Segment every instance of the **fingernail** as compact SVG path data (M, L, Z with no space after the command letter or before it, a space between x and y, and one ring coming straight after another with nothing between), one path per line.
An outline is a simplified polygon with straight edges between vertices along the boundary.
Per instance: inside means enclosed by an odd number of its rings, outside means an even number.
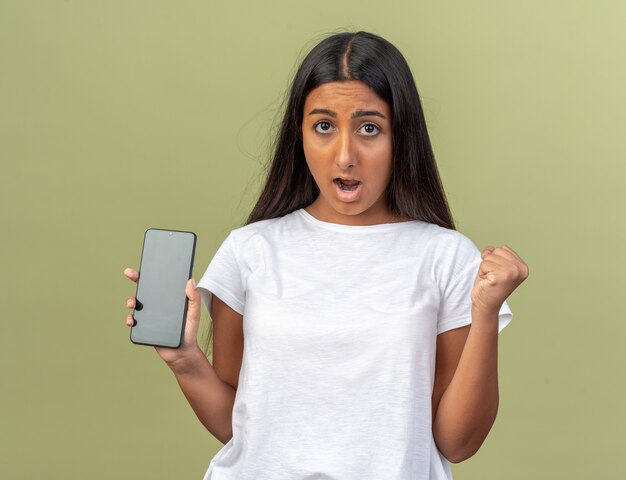
M192 279L192 284L195 290L196 287L196 283L194 279L192 277L191 281Z

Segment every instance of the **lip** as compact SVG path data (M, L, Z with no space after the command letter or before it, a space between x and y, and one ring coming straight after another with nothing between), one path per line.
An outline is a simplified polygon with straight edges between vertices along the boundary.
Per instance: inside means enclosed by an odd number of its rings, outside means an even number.
M337 177L333 179L333 184L339 200L343 202L350 203L355 201L359 198L361 190L362 182L359 180L351 178ZM340 182L357 182L353 190L346 191L341 188Z
M362 183L359 179L348 177L336 177L333 179L333 183L336 184L340 182L346 183L354 185L359 185Z

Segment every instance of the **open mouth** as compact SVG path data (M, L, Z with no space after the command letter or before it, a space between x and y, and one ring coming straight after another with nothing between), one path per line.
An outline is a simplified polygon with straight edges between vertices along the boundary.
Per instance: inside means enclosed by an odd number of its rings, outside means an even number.
M353 192L357 189L360 184L360 181L351 179L346 179L336 178L332 181L339 187L339 189L345 192Z

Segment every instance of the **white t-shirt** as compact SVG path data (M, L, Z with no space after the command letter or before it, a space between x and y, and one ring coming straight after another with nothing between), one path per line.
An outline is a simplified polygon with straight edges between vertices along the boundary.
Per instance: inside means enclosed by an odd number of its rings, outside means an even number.
M458 232L420 221L366 226L347 226L319 221L302 209L280 218L257 222L233 231L221 246L198 285L207 306L213 293L243 317L244 351L232 419L233 437L211 461L204 480L451 480L449 463L437 450L432 433L431 400L434 382L436 342L437 334L471 323L471 291L481 258L475 244ZM500 330L512 319L511 312L505 302L500 312Z

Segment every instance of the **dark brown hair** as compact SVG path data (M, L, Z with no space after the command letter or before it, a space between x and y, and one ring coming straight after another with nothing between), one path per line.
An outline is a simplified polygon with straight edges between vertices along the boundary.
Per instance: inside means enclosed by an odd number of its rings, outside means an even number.
M408 64L398 49L385 39L367 32L335 34L324 39L309 52L298 69L291 86L288 101L274 148L273 157L263 190L247 221L249 223L282 216L311 204L319 194L319 190L306 164L300 132L304 105L308 93L320 85L329 82L358 80L372 88L390 107L392 114L393 159L391 179L386 193L388 206L392 214L436 224L451 229L455 228L435 161L418 92Z

